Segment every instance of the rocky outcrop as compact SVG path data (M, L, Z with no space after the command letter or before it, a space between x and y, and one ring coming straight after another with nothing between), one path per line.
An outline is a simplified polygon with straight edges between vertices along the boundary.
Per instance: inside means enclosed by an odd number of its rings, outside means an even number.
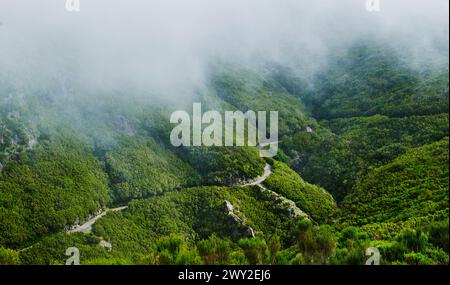
M245 221L235 213L234 212L234 206L227 200L225 200L225 206L227 214L238 227L238 228L244 230L240 232L242 233L237 233L241 236L246 237L250 237L254 238L255 237L255 233L253 229L245 223Z
M111 243L107 241L102 238L101 239L98 245L101 247L107 248L110 253L112 250L112 245Z
M268 199L272 200L276 207L285 210L288 216L293 218L296 217L301 217L306 219L310 219L308 215L299 208L296 205L293 201L288 199L281 195L273 191L268 189L261 185L258 185L264 195L268 196Z

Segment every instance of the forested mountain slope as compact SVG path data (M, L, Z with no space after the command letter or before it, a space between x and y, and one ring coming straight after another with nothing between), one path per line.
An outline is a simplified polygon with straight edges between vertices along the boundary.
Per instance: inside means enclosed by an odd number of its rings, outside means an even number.
M358 181L353 192L346 197L342 206L343 212L342 219L348 223L363 224L379 222L394 222L403 221L413 217L420 217L440 213L448 213L448 166L449 162L448 151L448 136L440 141L422 146L408 151L387 164L372 170Z
M363 44L358 42L345 52L329 59L327 66L307 82L277 65L269 71L222 63L213 63L207 81L189 101L169 104L126 87L109 94L95 94L70 80L54 83L38 82L33 86L21 89L2 81L0 99L0 264L64 264L66 247L75 246L81 250L83 264L364 264L364 250L370 246L379 246L384 264L448 264L448 65L420 71L411 66L395 51L370 42ZM261 158L257 147L173 147L170 143L170 113L185 108L190 114L193 102L201 102L204 110L279 111L279 153L274 159ZM83 222L107 207L128 205L123 211L109 212L95 222L92 233L67 234L67 229ZM269 164L271 173L258 185L245 185L264 173ZM84 96L74 96L71 86ZM103 247L106 241L112 244L112 249ZM95 95L98 101L88 100Z

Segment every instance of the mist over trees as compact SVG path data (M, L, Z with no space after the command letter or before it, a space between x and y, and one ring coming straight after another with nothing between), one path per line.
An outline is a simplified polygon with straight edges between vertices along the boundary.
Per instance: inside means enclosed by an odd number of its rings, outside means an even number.
M448 264L448 85L449 27L448 0L380 0L380 11L367 11L365 0L323 1L225 0L81 0L80 12L67 12L63 1L1 0L0 5L0 264L65 264L67 247L77 247L82 254L81 264L134 264L149 265L182 264L365 264L365 249L375 247L380 251L382 264ZM258 147L174 147L170 142L171 114L179 109L191 113L193 103L201 103L203 111L279 111L279 151L273 159L260 157ZM69 232L97 216L90 232ZM120 206L121 211L106 211Z

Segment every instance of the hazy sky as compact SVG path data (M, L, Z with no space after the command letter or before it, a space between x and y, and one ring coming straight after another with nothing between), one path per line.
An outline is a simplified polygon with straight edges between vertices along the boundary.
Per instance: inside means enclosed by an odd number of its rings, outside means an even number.
M0 76L3 80L20 85L24 82L62 80L68 77L76 77L88 88L108 89L126 83L157 93L182 96L203 81L205 68L212 58L252 65L262 60L273 61L298 67L305 71L313 72L325 63L327 56L362 36L388 42L395 46L402 46L410 56L435 58L435 49L444 47L444 56L448 56L448 0L380 0L380 12L370 12L366 11L366 0L163 0L80 0L81 12L68 12L65 8L65 0L0 0Z

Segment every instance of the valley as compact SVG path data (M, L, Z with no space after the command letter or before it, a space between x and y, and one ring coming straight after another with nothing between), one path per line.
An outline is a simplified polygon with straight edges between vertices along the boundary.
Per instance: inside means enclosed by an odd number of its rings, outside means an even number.
M367 250L380 253L380 265L449 265L449 79L448 11L441 8L449 1L431 1L401 5L393 1L384 1L380 12L368 11L361 1L348 1L348 6L329 1L246 1L240 2L195 0L174 2L170 0L131 1L105 6L90 1L77 13L49 3L20 3L0 3L0 106L0 265L65 265L68 258L66 251L79 253L81 265L365 265Z

